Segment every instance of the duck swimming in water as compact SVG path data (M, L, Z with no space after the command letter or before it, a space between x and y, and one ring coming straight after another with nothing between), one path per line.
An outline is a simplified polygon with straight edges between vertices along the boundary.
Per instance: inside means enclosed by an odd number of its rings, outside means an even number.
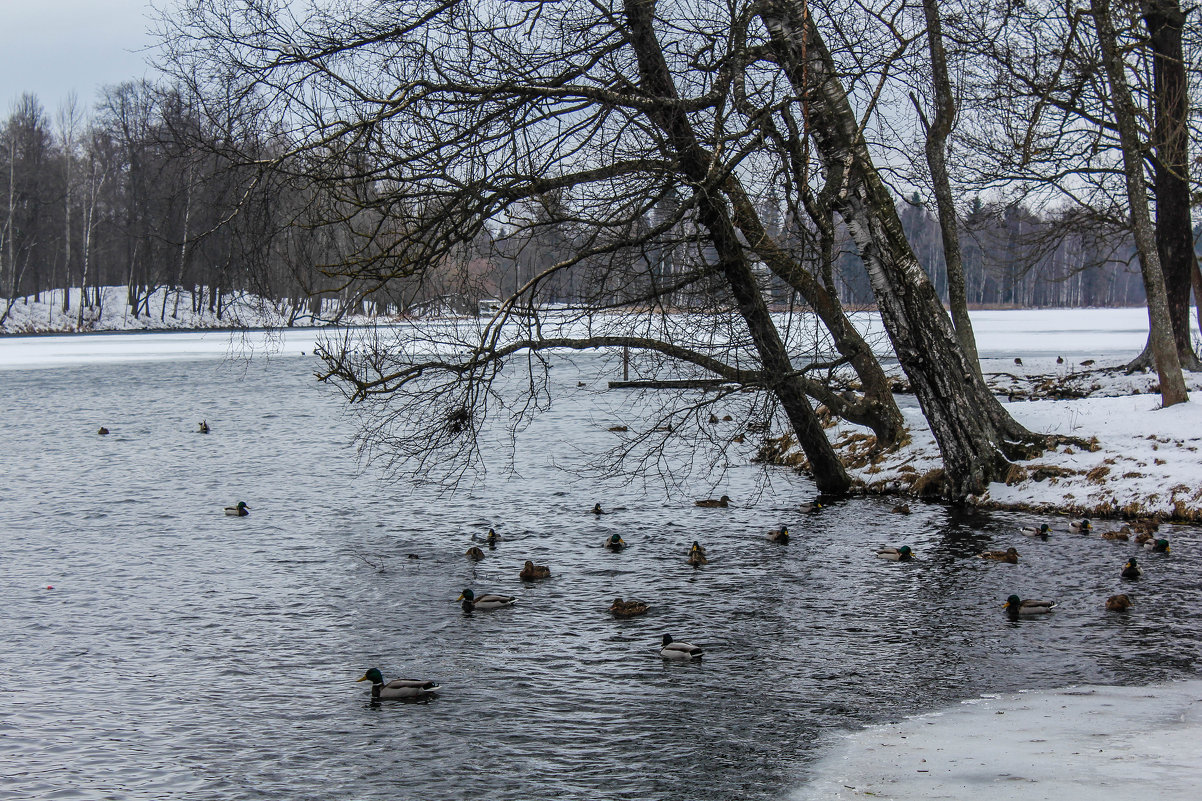
M899 547L885 547L876 551L877 558L892 561L911 561L913 558L913 553L910 547L904 545Z
M1132 580L1140 578L1143 574L1143 570L1137 563L1136 559L1133 557L1124 565L1121 574L1121 578Z
M603 542L603 547L615 553L621 551L626 545L620 534L614 533Z
M485 610L495 609L513 605L516 599L514 597L496 594L486 594L476 597L472 589L464 589L461 594L456 600L462 600L464 611Z
M225 507L224 512L226 516L236 516L240 517L249 515L249 508L244 501L239 501L236 506L229 507Z
M1127 611L1131 605L1130 597L1126 594L1117 594L1109 597L1104 605L1108 611Z
M484 552L477 546L472 546L464 553L468 558L474 561L482 561L485 557Z
M546 578L550 577L550 571L548 566L540 565L535 565L532 561L527 560L519 574L519 578L523 580L532 580Z
M616 618L628 618L644 614L648 611L649 607L645 602L637 601L625 601L620 597L615 599L609 610Z
M690 643L674 641L669 634L663 634L663 643L660 653L663 658L674 660L687 660L698 659L703 656L703 649Z
M1051 533L1051 529L1049 525L1045 523L1037 527L1032 526L1020 528L1020 532L1025 536L1032 537L1037 537L1045 541L1048 540Z
M372 682L371 694L373 699L394 699L423 697L437 692L441 688L438 684L432 681L405 679L398 679L385 683L382 673L376 668L370 668L357 682L368 681Z
M1150 550L1155 553L1171 553L1171 547L1168 539L1160 538L1161 539L1149 540L1143 544L1143 549Z
M706 508L728 508L730 500L728 496L723 495L718 499L708 499L695 501L695 506Z
M1086 534L1091 533L1092 529L1089 519L1083 519L1069 522L1069 529L1077 533Z
M790 534L787 526L782 524L781 529L770 531L767 536L767 539L771 542L783 545L788 545Z
M206 421L202 420L199 424L197 433L206 434L210 433L210 428Z
M1036 615L1049 613L1056 605L1054 601L1036 600L1020 600L1019 595L1011 595L1003 606L1012 617Z
M984 559L1005 562L1011 564L1017 564L1019 556L1017 551L1013 546L1004 551L1000 550L987 551L980 554L979 557Z

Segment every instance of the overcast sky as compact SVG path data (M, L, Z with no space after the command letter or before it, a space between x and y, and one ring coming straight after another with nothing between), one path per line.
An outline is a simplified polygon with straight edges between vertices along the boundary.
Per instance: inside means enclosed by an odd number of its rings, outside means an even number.
M148 34L151 10L149 0L0 0L0 114L6 117L20 94L27 91L36 93L50 119L70 90L76 91L82 107L89 108L94 104L101 86L151 76L147 50L155 40Z

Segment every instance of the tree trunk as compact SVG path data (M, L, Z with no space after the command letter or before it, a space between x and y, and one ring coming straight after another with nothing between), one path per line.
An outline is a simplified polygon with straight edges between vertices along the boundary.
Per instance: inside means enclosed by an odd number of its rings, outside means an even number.
M796 92L806 98L809 128L827 175L839 189L830 200L855 239L895 353L912 385L944 458L947 495L956 500L984 491L988 483L1003 478L1010 459L1027 453L1021 445L1036 438L1013 420L993 397L960 347L947 314L906 239L892 197L876 171L830 53L802 7L788 0L764 0L759 12L771 38L771 45Z
M1149 209L1144 174L1143 146L1140 140L1135 110L1126 81L1125 66L1119 53L1110 7L1109 0L1091 0L1090 5L1103 62L1111 90L1114 120L1118 130L1123 157L1127 196L1130 209L1132 231L1139 256L1147 298L1152 352L1159 379L1162 405L1166 407L1189 400L1168 312L1168 300Z
M664 132L685 174L690 178L697 203L699 221L706 230L717 254L719 265L754 341L766 374L774 379L772 390L779 400L810 463L818 489L825 493L842 494L850 488L850 479L811 405L768 310L719 189L712 185L711 169L713 157L701 147L686 113L677 105L665 105L653 117ZM654 1L650 0L624 0L625 15L630 24L630 42L637 58L642 86L654 97L677 98L678 93L653 28Z
M1144 10L1144 20L1149 33L1153 60L1153 190L1155 198L1156 244L1166 287L1169 314L1178 353L1183 366L1191 370L1202 370L1202 365L1192 347L1189 302L1195 259L1190 211L1188 114L1189 110L1182 32L1186 16L1181 10L1179 0L1147 0Z
M930 171L942 237L942 245L946 269L949 303L955 333L965 356L980 376L980 364L968 309L957 218L946 163L946 143L955 123L957 108L948 72L941 27L941 19L937 0L922 0L927 24L927 33L935 98L935 115L930 122L922 118L927 136L925 147L926 160Z

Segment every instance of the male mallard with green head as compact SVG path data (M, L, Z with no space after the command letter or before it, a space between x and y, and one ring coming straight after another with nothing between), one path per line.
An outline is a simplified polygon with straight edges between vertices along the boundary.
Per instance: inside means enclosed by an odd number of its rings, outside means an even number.
M618 533L614 533L603 542L603 547L613 552L619 552L627 545Z
M1143 570L1137 563L1136 559L1133 557L1125 563L1121 572L1121 577L1125 579L1134 580L1140 578L1143 574Z
M485 610L495 609L513 605L516 599L514 597L496 594L486 594L476 597L472 589L464 589L461 594L456 600L461 600L464 611Z
M1025 536L1032 537L1037 537L1045 541L1048 540L1051 533L1051 529L1049 525L1045 523L1037 527L1032 526L1020 528L1020 532Z
M899 547L884 547L876 551L877 558L892 561L911 561L913 558L913 552L909 546L904 545Z
M1070 530L1077 533L1086 534L1091 533L1092 529L1089 519L1082 519L1080 520L1070 521L1069 526Z
M1054 601L1038 600L1020 600L1019 595L1010 595L1003 607L1012 617L1036 615L1050 613L1056 605Z
M433 681L398 679L385 683L382 673L376 668L370 668L357 682L368 681L372 682L371 695L373 699L392 699L417 698L436 693L441 687Z
M783 545L787 545L789 541L790 533L787 526L782 524L779 529L768 532L767 539L771 542Z
M249 508L244 501L239 501L236 506L229 507L225 507L224 512L226 516L238 516L236 517L248 516L249 512Z
M1168 539L1160 538L1153 540L1149 540L1143 544L1143 549L1150 550L1155 553L1171 553L1171 547Z

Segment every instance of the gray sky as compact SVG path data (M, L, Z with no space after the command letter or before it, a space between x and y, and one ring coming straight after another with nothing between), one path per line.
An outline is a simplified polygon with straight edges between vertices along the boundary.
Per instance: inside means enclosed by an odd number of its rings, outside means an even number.
M154 42L147 31L150 26L150 0L0 0L0 116L6 117L20 94L26 91L36 93L51 120L59 105L72 89L77 93L82 109L92 109L101 86L151 76L146 49Z

